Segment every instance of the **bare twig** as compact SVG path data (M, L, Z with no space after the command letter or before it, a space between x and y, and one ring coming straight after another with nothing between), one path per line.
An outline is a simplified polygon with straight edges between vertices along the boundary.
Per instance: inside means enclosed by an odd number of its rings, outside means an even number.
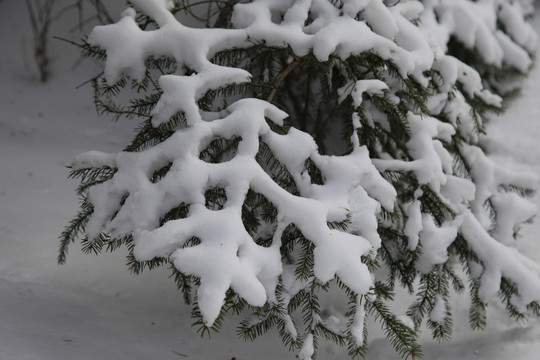
M86 23L92 20L97 19L100 24L105 24L112 23L113 19L108 12L106 8L100 0L72 0L72 2L59 10L53 19L56 20L61 17L66 13L72 10L77 9L78 23L71 31L77 29L81 32L83 32L83 28ZM84 11L84 3L88 3L95 9L95 14L94 14L87 18L85 18Z
M301 59L302 58L297 56L291 52L292 55L294 59L279 75L274 82L273 87L272 85L272 90L266 100L268 102L272 102L273 99L279 87L283 81L294 68L300 63Z
M39 72L41 82L46 82L48 78L49 74L48 40L48 34L52 18L52 11L55 0L45 0L42 2L38 0L33 1L29 0L25 0L29 16L33 34L34 46L34 56Z
M104 73L105 72L100 72L100 73L93 77L76 86L75 89L78 89L86 84L94 81L101 77Z
M80 44L71 40L57 36L54 36L51 38L65 42L78 47L82 47L82 44Z

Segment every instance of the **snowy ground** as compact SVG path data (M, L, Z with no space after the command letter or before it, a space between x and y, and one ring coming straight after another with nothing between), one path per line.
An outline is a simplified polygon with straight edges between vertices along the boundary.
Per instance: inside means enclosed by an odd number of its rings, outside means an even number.
M32 40L23 1L7 0L0 3L0 191L0 360L115 359L199 359L203 360L256 359L294 359L293 355L283 350L276 336L266 336L253 343L246 343L236 338L231 322L210 341L200 339L191 325L189 314L167 273L160 270L135 277L126 271L122 254L106 254L98 257L82 255L76 245L72 247L66 266L56 266L57 237L76 210L75 181L67 180L65 166L76 154L90 149L117 150L131 138L133 122L110 123L107 118L98 118L93 110L89 85L76 90L75 86L100 71L97 65L87 62L72 68L78 57L77 50L57 41L51 44L54 56L52 80L45 85L39 84L31 55ZM467 300L466 296L455 300L455 335L451 342L442 344L432 343L427 333L423 342L426 360L507 360L538 360L540 352L540 323L537 319L521 325L508 319L500 305L494 304L489 307L489 329L484 332L472 332L467 325ZM489 146L496 160L518 170L529 169L540 175L540 102L540 65L523 84L522 97L513 101L504 116L491 122ZM540 222L526 228L518 245L533 259L540 261ZM399 359L384 339L374 339L371 344L368 359L373 360ZM321 348L320 359L346 359L344 355L325 345ZM534 24L540 32L540 19ZM51 34L66 36L58 30ZM534 200L540 207L540 197Z

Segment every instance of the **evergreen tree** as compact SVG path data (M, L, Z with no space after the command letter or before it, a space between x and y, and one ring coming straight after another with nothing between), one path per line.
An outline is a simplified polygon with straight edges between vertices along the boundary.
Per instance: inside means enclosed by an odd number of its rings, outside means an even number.
M524 2L447 0L386 2L379 0L310 0L198 1L132 0L134 7L126 9L118 23L95 28L81 46L87 54L105 61L105 72L92 80L98 112L140 119L138 133L122 152L109 154L93 151L76 157L70 176L80 179L81 210L62 234L58 262L65 262L69 244L81 237L84 251L97 253L126 246L129 251L127 264L134 273L167 265L186 302L192 304L195 323L201 333L219 329L227 313L242 315L237 335L251 340L275 327L285 345L301 359L314 358L321 337L348 348L351 358L364 357L368 342L367 315L379 321L394 348L405 358L420 358L422 353L416 337L425 323L437 340L448 340L452 331L452 314L448 301L451 291L471 291L470 323L473 328L485 328L487 303L498 294L516 319L539 313L540 279L537 266L512 246L520 225L534 217L535 209L524 197L533 196L534 177L509 171L492 162L479 145L487 113L501 111L501 98L484 87L496 84L465 63L502 70L508 65L526 73L533 49L528 45L535 32L524 33ZM397 285L416 295L406 316L395 316L388 307ZM327 296L343 296L350 305L335 322L322 304ZM449 18L459 19L459 9L482 9L485 16L451 28ZM498 46L504 50L498 61L484 56ZM475 28L477 36L472 44L459 36ZM188 17L198 21L198 26L188 27L181 23ZM485 25L485 18L500 20ZM499 42L484 42L491 35Z

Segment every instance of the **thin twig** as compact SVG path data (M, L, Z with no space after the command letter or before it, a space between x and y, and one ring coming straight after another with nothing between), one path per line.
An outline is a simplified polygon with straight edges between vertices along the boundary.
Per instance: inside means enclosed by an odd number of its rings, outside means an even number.
M283 81L288 75L300 62L302 58L297 56L294 54L291 55L294 57L294 61L289 64L281 73L276 79L272 87L272 91L271 92L266 100L267 102L271 102L277 91L279 87Z
M82 27L88 23L89 23L96 19L99 20L99 15L97 14L85 19L80 18L78 24L69 29L68 31L71 32L71 33L76 31L83 32Z
M52 10L55 0L44 0L44 2L37 1L25 0L26 5L30 19L34 40L34 58L36 62L40 76L41 82L46 82L48 75L48 67L49 63L48 52L48 33L52 18Z
M71 40L57 36L52 36L53 39L55 39L66 42L72 45L74 45L78 47L82 47L84 45L75 42Z
M94 77L85 81L82 83L76 86L75 89L78 89L86 84L94 81L101 77L104 73L103 71L102 71Z
M111 23L113 22L113 18L111 16L108 12L106 8L101 1L102 0L94 0L94 5L98 14L99 14L100 20L103 23ZM101 16L103 16L105 17L105 21L104 22L101 18Z

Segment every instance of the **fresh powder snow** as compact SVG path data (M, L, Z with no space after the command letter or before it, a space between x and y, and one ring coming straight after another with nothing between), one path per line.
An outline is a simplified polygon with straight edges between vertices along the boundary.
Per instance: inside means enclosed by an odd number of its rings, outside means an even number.
M271 248L257 247L237 217L247 187L251 187L277 205L283 224L294 222L316 246L315 274L322 282L337 276L357 293L367 293L374 280L366 266L354 260L380 247L377 215L394 207L396 192L378 173L385 169L412 170L421 182L439 190L460 215L454 221L437 226L429 215L422 215L418 200L409 204L406 232L412 250L422 241L425 252L418 265L422 273L447 260L446 248L459 230L487 267L477 272L482 279L480 294L486 303L496 295L502 274L519 284L520 293L511 303L519 309L540 296L539 271L540 248L534 244L539 225L526 228L521 246L512 241L517 225L537 213L535 207L518 196L497 193L498 186L512 182L524 187L537 185L538 160L528 154L537 152L538 107L535 100L540 73L535 69L524 85L522 97L510 103L510 111L489 125L486 143L495 155L487 158L478 148L462 145L474 169L474 183L455 176L448 166L449 156L440 144L456 131L467 133L473 119L459 118L460 96L447 110L456 114L454 126L410 113L409 118L413 134L407 146L415 161L372 160L359 143L347 157L320 156L311 136L293 129L285 136L270 132L266 117L280 126L287 114L264 101L245 99L233 104L216 116L199 112L195 101L210 88L250 80L247 72L218 66L207 60L215 53L229 46L244 46L248 37L281 47L284 40L299 55L312 50L321 61L334 52L345 56L372 48L382 57L398 59L399 70L423 82L422 68L437 66L449 84L461 78L466 91L498 105L501 99L484 91L479 78L467 68L432 49L444 49L451 34L467 43L477 44L487 63L505 63L526 70L531 60L496 30L484 7L495 6L496 2L426 1L424 6L442 9L442 20L427 33L408 38L400 34L418 14L426 14L411 0L387 9L378 1L346 1L344 11L351 16L365 7L366 21L378 35L329 9L324 1L299 1L287 11L279 27L265 10L291 6L289 1L260 1L239 6L234 20L237 30L218 31L186 28L169 15L166 1L132 2L159 22L160 28L149 35L135 26L133 9L125 11L117 24L95 29L89 40L110 51L105 74L112 83L125 71L135 78L143 76L142 60L149 54L170 55L199 72L195 75L162 77L160 84L165 93L154 111L154 125L158 125L180 109L184 111L191 130L178 133L160 145L135 155L114 152L129 140L131 124L96 121L87 89L73 91L75 75L83 81L93 74L69 70L77 51L54 44L60 56L55 63L53 81L42 86L32 78L29 51L30 33L28 25L7 15L24 13L23 4L0 2L2 42L12 50L1 62L3 111L0 120L2 157L0 223L0 279L2 311L0 358L145 358L151 357L204 359L231 358L291 358L272 336L247 345L237 339L229 324L209 342L199 339L190 327L189 310L178 303L178 295L161 272L132 277L114 263L124 261L114 254L103 260L71 253L67 267L55 268L56 237L77 202L71 197L73 184L63 179L61 167L75 158L74 166L109 166L119 168L117 179L89 194L98 209L87 231L93 237L104 231L121 235L132 231L136 237L135 255L141 260L170 255L176 267L201 278L200 305L209 324L216 318L229 285L254 306L272 299L278 275L283 274L286 291L291 298L303 286L279 257L279 234L285 227L278 225ZM540 350L538 320L519 325L506 320L502 306L490 304L488 331L475 333L467 329L466 306L452 298L460 325L452 342L438 346L424 338L425 359L481 359L532 358ZM273 183L253 160L259 136L290 169L300 169L305 159L310 156L326 177L325 186L312 184L294 171L302 198L294 197ZM243 137L235 158L218 167L198 160L198 144L213 136L233 137ZM535 50L537 40L531 27L520 20L518 7L505 6L502 18L509 33L527 50ZM215 184L227 188L228 206L220 212L204 208L204 188ZM356 81L344 94L360 105L363 95L389 92L385 83ZM157 215L180 201L194 202L188 217L157 227ZM369 359L398 358L386 341L371 335ZM489 197L504 216L489 234L482 203ZM152 171L175 159L171 178L150 185L148 178ZM354 235L329 228L325 223L343 218L349 212ZM138 192L111 223L105 222L125 192ZM448 305L439 298L429 316L433 322L443 323ZM357 311L351 328L358 343L363 341L364 312ZM346 358L339 349L323 345L319 357ZM298 356L309 359L313 351L313 339L308 335ZM306 28L300 26L309 10L324 14ZM468 32L467 16L485 19L485 25ZM198 247L179 249L194 234L204 240ZM443 98L429 107L433 113L442 107ZM183 45L198 50L193 52L174 52ZM111 153L95 152L75 155L94 147ZM367 35L349 37L341 28ZM519 171L512 167L524 159L527 166ZM397 318L408 327L412 320L403 315ZM171 192L178 180L182 183L182 192ZM62 107L57 100L70 98ZM139 212L142 203L147 210Z

